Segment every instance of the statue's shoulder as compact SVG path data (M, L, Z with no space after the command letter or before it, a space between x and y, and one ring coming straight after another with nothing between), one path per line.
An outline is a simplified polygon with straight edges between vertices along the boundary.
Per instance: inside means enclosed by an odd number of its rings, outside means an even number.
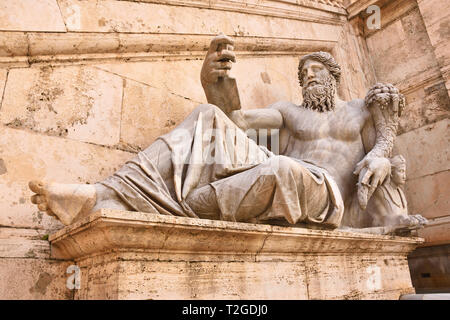
M347 102L347 105L352 108L355 108L367 110L367 108L364 99L362 99L358 98Z
M348 101L347 104L348 111L349 111L354 115L358 114L362 116L363 119L368 119L366 118L370 117L370 112L365 103L365 99L353 99L355 100Z
M279 101L267 106L267 108L280 110L279 111L283 114L285 114L293 110L299 111L299 106L291 102L287 101Z

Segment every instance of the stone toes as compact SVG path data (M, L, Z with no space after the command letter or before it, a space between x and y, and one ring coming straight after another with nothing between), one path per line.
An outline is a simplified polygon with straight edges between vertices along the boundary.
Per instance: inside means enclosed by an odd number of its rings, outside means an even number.
M48 208L47 203L45 202L38 204L38 209L41 211L46 211Z
M38 194L34 194L36 195L31 196L31 202L34 204L40 204L44 202L45 202L45 201L44 197Z
M428 223L428 220L422 216L420 215L416 215L414 216L419 222L419 224L424 225Z
M44 184L40 181L33 180L35 181L29 181L29 188L34 192L37 194L42 194L44 191Z
M58 218L57 217L49 208L48 209L47 207L46 214L48 215L52 217Z

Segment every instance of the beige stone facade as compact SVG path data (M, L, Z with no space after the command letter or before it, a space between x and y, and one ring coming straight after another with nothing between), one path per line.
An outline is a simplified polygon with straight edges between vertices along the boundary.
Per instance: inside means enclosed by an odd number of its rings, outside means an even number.
M414 292L409 274L407 254L413 250L422 239L306 229L169 216L151 213L129 212L103 209L88 217L51 235L52 258L73 259L80 270L80 289L76 291L75 299L259 299L398 299L402 295Z
M74 0L3 0L0 4L0 275L0 299L72 299L74 293L65 286L67 268L72 262L52 258L46 236L63 227L61 223L37 210L29 200L28 181L33 179L72 183L93 183L110 175L158 136L171 130L197 105L206 101L199 79L202 61L212 36L222 32L234 38L237 61L231 73L238 81L243 109L258 108L280 100L301 102L301 93L297 78L298 56L318 50L331 52L342 66L343 72L340 94L343 99L363 98L369 87L377 81L391 82L406 95L407 105L400 127L397 148L406 158L408 169L406 192L411 213L420 213L430 220L432 224L419 232L426 239L425 246L448 246L450 242L448 117L450 108L449 3L445 0L406 0L384 1L354 0L285 0L281 1L189 0L82 1ZM367 29L365 7L375 3L381 7L381 30Z

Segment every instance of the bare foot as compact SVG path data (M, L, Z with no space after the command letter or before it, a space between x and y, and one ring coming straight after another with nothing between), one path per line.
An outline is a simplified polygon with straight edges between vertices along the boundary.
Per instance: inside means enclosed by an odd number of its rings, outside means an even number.
M38 181L31 181L29 184L29 188L36 194L31 197L31 202L37 205L40 211L44 211L48 214L55 217L60 220L63 224L68 225L72 223L76 220L90 213L96 202L96 188L92 185L82 184L45 183Z
M407 235L412 231L422 228L429 223L427 219L420 215L400 215L396 217L395 221L390 223L386 228L390 234Z
M422 228L424 225L428 224L428 220L422 216L420 215L409 215L403 216L403 215L399 217L398 224L395 226L398 228L406 228L411 230L416 229Z

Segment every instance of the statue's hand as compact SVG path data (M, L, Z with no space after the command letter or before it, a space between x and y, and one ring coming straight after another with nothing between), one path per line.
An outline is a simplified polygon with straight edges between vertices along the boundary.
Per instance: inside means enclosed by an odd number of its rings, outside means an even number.
M233 47L234 41L230 38L224 34L220 34L212 40L208 51L204 60L201 72L201 81L202 85L205 90L207 89L209 84L216 83L218 78L227 75L232 66L232 62L236 61L234 52L233 51Z
M391 171L391 166L390 162L387 158L377 157L366 157L358 163L355 169L354 174L359 175L358 184L358 200L360 205L362 209L366 208L368 201L375 190L379 185L383 184L386 178L390 175Z
M404 108L405 104L405 100L404 96L400 93L398 89L391 84L387 83L377 83L369 90L365 98L365 102L366 106L370 107L376 105L381 109L387 109L391 110L400 116Z

